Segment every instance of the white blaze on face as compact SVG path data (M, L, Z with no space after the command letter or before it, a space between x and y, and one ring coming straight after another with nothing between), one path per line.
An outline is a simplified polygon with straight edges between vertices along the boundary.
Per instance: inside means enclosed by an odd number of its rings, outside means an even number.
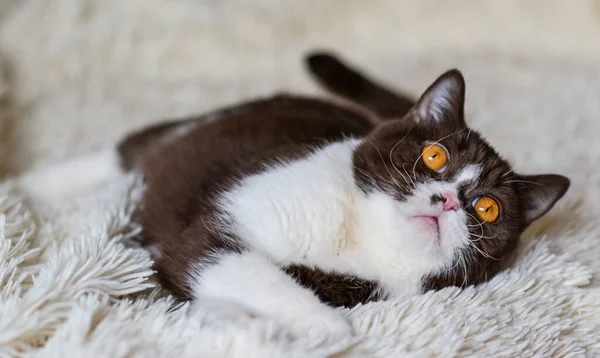
M472 183L477 182L482 170L481 165L469 164L464 167L455 177L454 182L459 185L461 184Z
M418 271L426 273L445 268L452 263L456 250L469 245L468 217L467 212L463 209L443 211L443 202L432 202L432 196L448 194L458 197L459 187L472 185L476 183L481 172L481 165L467 165L453 178L448 181L430 181L418 184L410 195L403 201L399 201L384 193L377 193L371 194L369 200L372 204L371 227L378 228L377 232L387 234L382 236L380 244L395 252L402 252L403 260L409 260L412 267ZM435 220L431 217L437 218L437 226Z

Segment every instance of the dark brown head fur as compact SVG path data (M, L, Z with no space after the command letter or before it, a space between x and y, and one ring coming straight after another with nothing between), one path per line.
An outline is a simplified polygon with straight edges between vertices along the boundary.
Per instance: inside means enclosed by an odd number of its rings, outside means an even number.
M411 194L417 184L432 181L451 181L468 164L481 166L481 173L475 185L460 187L458 194L459 202L469 216L468 222L471 241L469 246L456 252L453 268L424 278L424 290L439 289L452 285L463 286L479 283L490 278L506 266L513 255L521 234L531 223L552 208L555 202L563 196L569 186L569 179L559 175L541 175L531 176L515 174L510 166L485 140L482 135L467 126L464 116L465 84L461 73L456 70L450 70L438 78L404 116L382 123L371 132L355 153L355 174L360 186L367 190L379 190L389 193L401 201ZM322 81L344 78L342 73L349 68L329 54L314 54L309 57L310 64ZM447 167L441 174L428 168L420 158L422 147L431 142L442 144L451 156ZM490 196L500 204L500 218L492 223L482 223L472 205L473 201L482 196ZM381 104L365 95L363 91L337 90L344 95L358 95L357 101L366 106L383 108L370 108L377 113L391 113L397 115L390 103ZM362 86L358 72L347 75L357 88L370 88L374 86L364 77ZM380 86L373 93L385 92L378 98L396 99L399 106L404 107L406 102ZM327 85L336 89L340 83Z

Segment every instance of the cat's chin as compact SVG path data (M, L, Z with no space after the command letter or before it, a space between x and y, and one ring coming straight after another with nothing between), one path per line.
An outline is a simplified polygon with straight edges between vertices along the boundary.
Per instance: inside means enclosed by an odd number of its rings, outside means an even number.
M443 213L439 215L421 215L410 217L409 221L418 235L420 248L431 253L441 253L443 256L452 257L455 248L461 245L463 241L464 231L461 227L463 224L459 214L454 213Z
M437 216L417 216L413 218L413 219L421 229L424 233L436 236L438 240L440 235L439 228L439 221Z

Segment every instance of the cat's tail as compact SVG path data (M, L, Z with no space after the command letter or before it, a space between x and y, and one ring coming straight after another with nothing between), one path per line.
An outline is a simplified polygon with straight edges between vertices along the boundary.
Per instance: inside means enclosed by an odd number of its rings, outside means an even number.
M309 71L323 87L335 94L350 101L360 105L370 110L380 117L386 119L403 117L414 105L414 100L406 96L398 95L391 90L377 83L370 79L360 71L347 65L337 57L331 53L319 51L315 51L308 54L305 58L306 64Z
M88 154L82 155L58 164L35 168L14 180L17 187L21 194L34 199L48 201L59 200L82 194L95 187L118 177L123 173L119 154L115 147L108 147Z
M17 186L24 195L39 199L56 200L82 194L104 183L117 178L124 173L134 171L140 171L140 161L154 151L176 139L194 128L206 118L203 117L194 117L189 119L165 121L128 134L116 143L108 145L102 149L70 159L59 164L35 169L16 179Z
M101 184L117 178L124 173L134 171L140 171L140 162L154 151L171 142L193 129L207 119L203 117L193 117L188 119L166 121L158 123L128 134L116 143L108 145L102 149L70 159L59 164L35 169L16 179L16 184L24 195L39 199L56 200L81 194L95 188Z

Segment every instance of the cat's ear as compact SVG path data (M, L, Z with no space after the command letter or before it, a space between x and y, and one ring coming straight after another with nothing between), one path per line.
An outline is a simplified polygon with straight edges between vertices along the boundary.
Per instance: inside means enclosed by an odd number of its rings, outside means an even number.
M462 127L466 126L464 119L465 83L463 76L460 71L453 69L446 72L436 79L434 83L428 87L415 106L413 112L415 121L419 124L437 124L444 125L453 124Z
M553 174L545 174L543 175L521 175L514 181L517 183L520 197L523 202L524 213L527 226L548 212L554 205L566 192L570 185L570 180L564 176Z

